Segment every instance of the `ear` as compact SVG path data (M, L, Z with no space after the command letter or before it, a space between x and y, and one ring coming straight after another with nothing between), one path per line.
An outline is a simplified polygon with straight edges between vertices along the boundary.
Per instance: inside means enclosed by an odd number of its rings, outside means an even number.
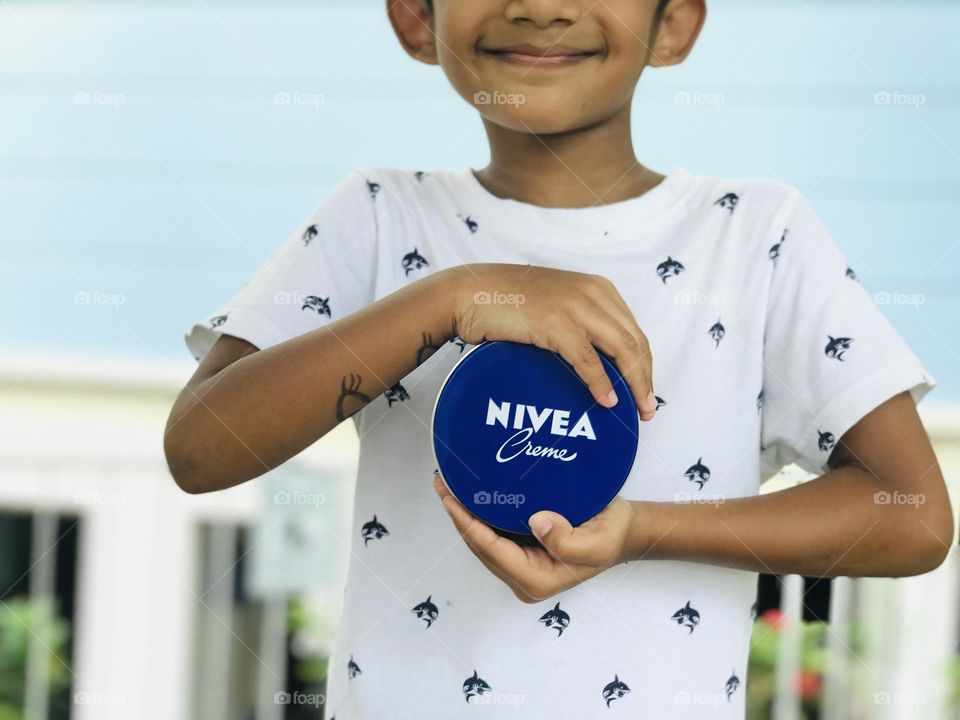
M437 65L436 37L433 29L433 17L426 0L387 0L387 13L392 26L402 46L411 57L427 64Z
M674 65L683 61L691 51L698 37L706 18L706 0L670 0L662 12L647 65L651 67L660 67Z

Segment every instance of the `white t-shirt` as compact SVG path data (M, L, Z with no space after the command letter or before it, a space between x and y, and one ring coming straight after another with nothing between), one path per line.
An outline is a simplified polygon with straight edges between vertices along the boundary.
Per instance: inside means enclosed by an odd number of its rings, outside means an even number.
M416 173L386 167L362 167L349 174L267 260L247 285L185 336L194 357L201 358L221 332L243 338L262 349L330 323L440 268L474 262L526 263L605 275L615 283L651 343L659 408L654 421L641 424L637 460L621 492L626 499L677 502L753 496L761 483L789 462L820 475L837 440L864 415L899 391L909 390L917 402L937 383L877 308L802 195L793 187L767 180L721 180L678 169L642 197L583 209L549 209L495 197L469 171ZM434 468L429 423L438 387L465 348L451 340L391 390L353 416L361 439L351 553L342 620L328 681L328 713L340 720L491 718L742 718L757 574L681 561L632 561L534 606L522 603L468 551L430 486Z

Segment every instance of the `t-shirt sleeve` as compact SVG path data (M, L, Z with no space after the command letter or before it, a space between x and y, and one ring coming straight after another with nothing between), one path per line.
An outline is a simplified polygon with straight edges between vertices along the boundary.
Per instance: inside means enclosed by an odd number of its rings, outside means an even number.
M212 313L193 324L185 336L186 345L199 363L222 333L244 339L262 350L327 324L358 310L374 301L377 236L377 225L373 205L374 200L362 167L352 172L334 186L320 204L267 258L244 286Z
M772 270L765 322L763 385L761 400L761 480L766 480L790 462L818 476L828 471L827 459L843 434L873 409L900 392L908 391L916 404L937 384L935 378L927 371L897 331L882 314L805 198L795 190L793 210L788 213L780 242L771 249Z

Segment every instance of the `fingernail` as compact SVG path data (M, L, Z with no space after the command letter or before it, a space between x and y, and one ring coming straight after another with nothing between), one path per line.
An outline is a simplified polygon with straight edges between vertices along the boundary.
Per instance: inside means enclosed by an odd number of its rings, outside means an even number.
M547 535L552 526L549 518L541 516L534 515L529 519L528 523L531 529L538 538L542 538Z
M604 404L609 407L612 407L616 405L618 400L617 395L614 389L611 389L604 397Z

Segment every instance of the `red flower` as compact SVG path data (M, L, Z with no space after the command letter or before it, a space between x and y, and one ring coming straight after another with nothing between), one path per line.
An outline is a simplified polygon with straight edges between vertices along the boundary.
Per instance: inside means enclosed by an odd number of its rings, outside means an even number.
M773 608L766 611L760 616L760 620L775 630L779 631L782 627L785 621L785 615L780 609Z
M818 674L806 670L802 670L798 675L796 679L796 688L803 701L811 701L815 699L819 693L822 685L822 677Z

